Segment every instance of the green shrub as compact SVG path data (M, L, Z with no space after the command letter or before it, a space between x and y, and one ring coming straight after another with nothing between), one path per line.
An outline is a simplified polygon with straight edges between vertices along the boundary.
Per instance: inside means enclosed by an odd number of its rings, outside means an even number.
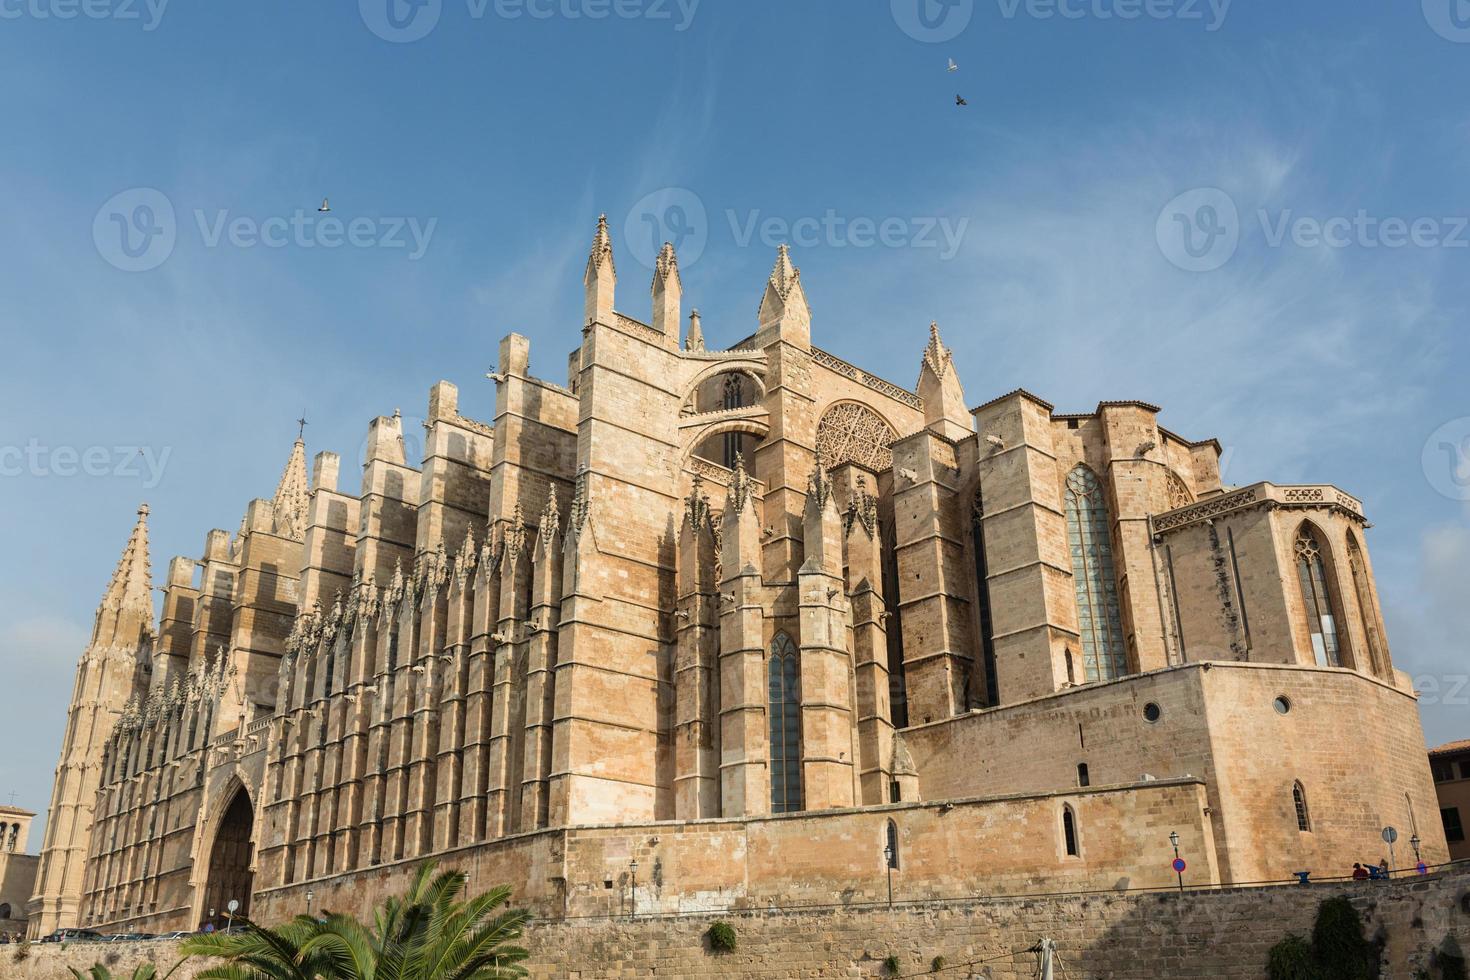
M1310 944L1302 936L1290 935L1277 943L1268 953L1268 977L1272 980L1319 980L1321 975L1317 969Z
M1323 901L1319 907L1312 938L1312 950L1316 963L1324 974L1334 980L1370 980L1375 974L1371 947L1365 937L1361 917L1346 897L1336 897Z
M712 951L719 953L727 953L735 951L737 947L737 939L735 929L725 921L719 921L712 924L707 933Z
M1457 955L1442 950L1438 955L1439 968L1442 980L1467 980L1466 959L1462 956Z
M22 940L17 946L13 954L13 959L17 962L23 961L29 957L31 951L29 940Z
M901 966L899 959L896 955L890 954L883 960L883 966L886 972L890 976L895 976L899 973Z
M931 962L930 968L932 973L938 973L944 969L946 965L946 958L943 955L935 956Z

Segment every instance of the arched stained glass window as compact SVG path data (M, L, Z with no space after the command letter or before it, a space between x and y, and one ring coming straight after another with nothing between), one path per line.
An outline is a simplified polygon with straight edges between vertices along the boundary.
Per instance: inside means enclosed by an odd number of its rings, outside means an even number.
M802 809L800 730L800 696L798 651L788 634L781 632L773 639L768 666L770 768L772 813L794 812Z
M1114 679L1126 673L1126 652L1111 544L1109 515L1103 489L1094 472L1079 464L1068 476L1066 486L1066 509L1086 681L1090 682Z
M1342 625L1326 559L1327 550L1322 538L1311 525L1303 524L1298 533L1295 544L1295 557L1305 612L1315 660L1319 666L1339 667L1343 665L1343 655L1346 645L1341 631Z

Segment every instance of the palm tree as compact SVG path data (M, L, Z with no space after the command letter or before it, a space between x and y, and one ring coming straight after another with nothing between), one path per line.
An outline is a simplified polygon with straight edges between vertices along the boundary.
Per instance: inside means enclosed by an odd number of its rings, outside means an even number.
M458 898L468 879L458 870L435 874L436 862L421 864L406 894L388 898L376 912L372 929L348 915L332 914L320 919L304 915L271 930L242 919L242 931L226 934L217 933L189 938L183 946L186 955L215 957L225 961L198 974L198 980L507 980L527 976L519 963L528 957L526 950L509 944L520 937L530 913L506 908L511 889L504 886L462 902Z

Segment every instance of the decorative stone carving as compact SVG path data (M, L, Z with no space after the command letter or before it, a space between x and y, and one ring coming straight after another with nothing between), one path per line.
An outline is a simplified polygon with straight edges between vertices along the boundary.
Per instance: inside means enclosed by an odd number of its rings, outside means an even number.
M880 415L865 406L854 402L844 402L831 406L819 422L817 433L817 451L830 467L852 461L872 471L881 471L892 467L891 445L897 434Z

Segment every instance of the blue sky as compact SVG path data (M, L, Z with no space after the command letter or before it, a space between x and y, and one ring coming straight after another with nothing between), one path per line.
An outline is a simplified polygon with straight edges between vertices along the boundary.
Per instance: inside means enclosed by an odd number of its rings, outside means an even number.
M667 236L681 243L686 294L716 346L749 334L778 238L793 236L821 346L912 385L930 319L939 320L973 404L1023 385L1071 412L1130 397L1165 405L1164 425L1227 446L1226 482L1333 482L1363 498L1376 528L1369 537L1397 664L1421 680L1430 741L1469 736L1470 402L1465 390L1470 138L1470 7L1462 0L1368 3L1159 0L922 0L828 0L432 0L418 10L396 0L397 33L384 0L326 4L87 1L0 0L0 81L9 94L0 149L0 325L7 355L0 363L0 648L10 681L0 692L11 747L0 758L0 800L44 810L75 664L139 501L151 503L155 576L173 554L198 555L209 527L235 528L248 498L270 495L304 411L309 446L357 458L369 418L398 409L416 420L436 379L458 382L465 414L489 417L494 390L483 377L505 332L531 337L533 371L560 381L581 320L580 271L598 212L613 224L624 311L646 314L651 245ZM330 247L316 207L325 195L356 243ZM89 476L66 454L96 447Z

